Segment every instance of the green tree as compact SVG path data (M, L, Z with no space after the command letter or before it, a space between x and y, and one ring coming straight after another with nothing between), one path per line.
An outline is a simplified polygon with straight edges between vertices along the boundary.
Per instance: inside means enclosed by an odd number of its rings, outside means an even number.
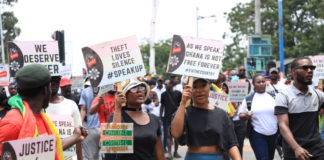
M323 30L324 32L324 0L292 0L290 1L283 1L283 13L284 37L285 57L288 58L297 57L307 55L315 55L324 53L324 43L322 43L324 39ZM254 1L246 3L238 3L230 12L225 14L230 25L231 32L234 33L233 37L233 43L227 46L227 56L224 60L224 64L227 64L225 68L229 66L231 67L235 64L242 64L242 55L246 56L246 50L241 45L241 40L245 39L249 35L254 34L255 29L254 22ZM278 52L279 54L278 43L278 6L277 1L269 0L262 0L261 9L261 23L262 33L265 34L272 35L273 55L276 59L279 59ZM238 54L239 56L232 56Z
M6 11L2 13L3 28L4 44L7 44L7 42L14 40L21 32L21 29L15 25L18 23L18 19L15 17L14 13L9 11ZM17 0L5 0L5 2L3 2L4 8L8 8L13 6L14 3L17 3ZM6 45L5 46L5 52L6 54ZM7 58L7 54L4 55L6 55L6 60ZM0 36L2 36L1 33Z
M156 54L155 59L155 64L157 75L161 75L165 76L167 75L166 70L169 56L171 45L171 39L167 39L169 40L162 40L157 43L155 43L155 50ZM146 42L140 46L141 51L144 63L147 70L149 70L149 59L150 53L149 55L150 47L149 42Z

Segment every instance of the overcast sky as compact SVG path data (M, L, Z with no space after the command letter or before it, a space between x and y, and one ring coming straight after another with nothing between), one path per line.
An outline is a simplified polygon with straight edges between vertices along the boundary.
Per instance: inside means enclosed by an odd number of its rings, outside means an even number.
M88 46L129 36L136 35L139 41L142 42L150 37L150 26L152 15L152 4L153 0L84 0L20 0L14 5L13 10L19 21L18 26L22 31L20 36L15 40L22 41L40 41L51 40L51 34L56 30L64 30L65 34L67 57L67 63L72 63L72 71L73 75L80 75L82 67L84 63L81 51L82 47ZM222 40L222 36L225 32L230 33L228 24L224 16L224 12L229 12L231 8L240 2L246 2L250 0L226 0L222 1L218 0L160 0L158 3L156 21L156 41L171 38L173 34L177 34L187 36L196 36L196 8L199 7L198 15L207 17L215 14L216 18L211 18L199 20L199 37L218 40ZM229 39L224 42L229 44Z

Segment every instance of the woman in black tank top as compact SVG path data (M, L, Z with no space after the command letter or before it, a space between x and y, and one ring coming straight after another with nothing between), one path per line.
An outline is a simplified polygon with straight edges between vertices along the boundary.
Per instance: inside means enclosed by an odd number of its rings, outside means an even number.
M223 153L228 152L229 156L234 160L242 160L239 152L233 124L227 116L226 112L209 104L208 100L210 89L209 81L204 79L199 78L194 80L193 87L186 86L183 92L182 100L171 125L171 134L176 138L181 138L188 147L188 149L185 160L194 160L192 159L207 160L213 159L219 160L223 160ZM191 106L185 107L186 103L192 97L193 103Z

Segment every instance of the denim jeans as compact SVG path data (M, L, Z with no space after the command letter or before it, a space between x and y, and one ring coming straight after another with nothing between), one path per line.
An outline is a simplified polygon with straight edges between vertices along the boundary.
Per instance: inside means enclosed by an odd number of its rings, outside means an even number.
M278 135L278 133L277 133L273 135L267 136L259 133L254 130L253 130L249 139L250 141L251 146L254 152L255 156L257 160L273 160L275 151L276 144L276 140Z

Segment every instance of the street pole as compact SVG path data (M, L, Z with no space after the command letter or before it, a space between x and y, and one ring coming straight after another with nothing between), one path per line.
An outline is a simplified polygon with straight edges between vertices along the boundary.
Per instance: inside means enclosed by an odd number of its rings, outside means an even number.
M278 13L279 19L278 17L279 21L278 23L279 27L279 47L280 63L280 70L283 74L285 70L284 59L284 47L283 30L283 15L282 4L282 0L278 0Z
M2 60L2 64L5 64L5 57L4 46L3 35L4 37L3 33L3 29L2 16L2 5L3 1L1 0L0 1L0 29L1 43L1 50Z
M261 27L261 18L260 7L261 3L260 0L255 0L255 34L260 35L262 34Z
M153 0L153 4L151 24L151 28L150 43L150 54L149 63L150 69L149 73L153 76L156 74L155 61L155 23L156 19L157 5L157 1L159 0Z

